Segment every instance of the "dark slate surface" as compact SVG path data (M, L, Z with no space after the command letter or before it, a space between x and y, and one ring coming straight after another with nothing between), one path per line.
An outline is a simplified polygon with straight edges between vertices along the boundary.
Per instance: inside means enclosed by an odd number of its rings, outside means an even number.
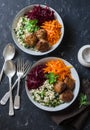
M86 44L90 44L90 0L15 0L0 0L0 70L1 70L4 60L2 54L2 52L6 44L10 42L15 45L16 51L16 55L14 59L14 63L16 61L18 57L24 57L24 58L29 60L33 63L41 58L51 56L55 56L63 58L67 60L72 64L74 65L79 74L80 78L81 79L85 78L86 79L90 79L90 69L84 67L80 65L77 59L77 55L79 48ZM15 44L12 38L11 33L11 28L12 20L19 10L26 6L32 4L36 4L34 3L42 4L46 4L50 6L56 10L61 16L63 20L65 27L65 34L62 43L56 50L49 54L45 56L41 57L36 57L26 54L19 49ZM58 126L53 122L52 122L48 116L47 112L41 110L34 106L29 100L26 94L24 86L24 81L22 81L21 86L21 109L16 111L15 112L15 116L13 117L9 117L8 114L8 104L4 106L0 106L0 130L66 130L71 129L62 125ZM0 99L8 89L8 79L5 75L0 85ZM84 130L90 130L90 117L88 117L88 119L84 128ZM72 127L71 130L73 130Z

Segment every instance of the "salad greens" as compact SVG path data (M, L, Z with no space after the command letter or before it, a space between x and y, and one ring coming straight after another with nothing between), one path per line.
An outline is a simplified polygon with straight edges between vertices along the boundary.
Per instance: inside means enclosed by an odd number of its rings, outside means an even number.
M29 32L35 32L40 28L36 25L38 21L36 20L30 20L26 22L25 29Z
M37 26L38 20L36 19L32 20L26 19L28 18L23 17L22 21L24 24L24 29L28 31L29 32L35 32L40 28Z
M50 84L53 84L57 81L58 75L55 75L55 74L51 72L52 73L49 73L45 75L47 79L48 79Z

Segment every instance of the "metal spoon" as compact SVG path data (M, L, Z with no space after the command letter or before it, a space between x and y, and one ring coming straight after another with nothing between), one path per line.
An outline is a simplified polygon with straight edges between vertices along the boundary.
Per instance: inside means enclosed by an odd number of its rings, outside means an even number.
M11 84L12 78L14 75L16 71L16 68L14 63L10 60L9 60L5 62L4 69L5 74L8 76L9 80L9 84L10 96L9 109L9 114L10 116L14 115L13 101L12 98L12 91Z
M15 50L14 46L10 43L8 44L7 45L4 49L3 52L3 56L5 60L0 74L0 83L2 78L2 77L5 64L6 61L9 60L13 59L13 58L15 54Z

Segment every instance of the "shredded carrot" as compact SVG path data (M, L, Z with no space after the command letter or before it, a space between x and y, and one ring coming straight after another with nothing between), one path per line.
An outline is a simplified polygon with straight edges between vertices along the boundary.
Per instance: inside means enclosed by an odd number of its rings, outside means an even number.
M71 79L71 74L70 70L71 66L66 66L64 62L61 60L51 60L46 63L46 67L42 70L44 70L44 73L48 73L52 72L60 77L57 78L61 81L63 81L66 77L70 77Z
M62 25L57 21L59 20L53 20L51 21L47 21L42 24L41 28L45 29L47 32L47 39L51 46L57 43L57 42L61 36L61 31Z

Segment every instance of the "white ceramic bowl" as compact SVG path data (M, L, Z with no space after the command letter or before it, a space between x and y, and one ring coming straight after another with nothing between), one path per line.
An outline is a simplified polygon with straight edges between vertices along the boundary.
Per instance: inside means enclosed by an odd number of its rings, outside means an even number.
M38 4L33 4L35 5L31 5L26 7L19 11L17 15L15 17L12 24L12 36L14 41L19 48L26 53L33 55L39 56L47 54L51 52L57 48L60 44L62 40L64 33L64 25L62 20L60 16L55 10L50 7L48 8L53 11L54 11L54 15L55 17L59 22L62 26L61 30L61 34L62 33L60 38L56 44L52 46L52 47L49 51L43 52L37 51L39 52L35 51L34 51L30 49L25 48L25 47L20 44L19 43L16 36L14 29L16 28L18 20L19 20L19 18L25 14L25 12L32 10L32 9L34 6L38 6ZM46 5L39 5L42 7L46 7Z
M82 65L86 67L90 67L90 45L86 45L82 46L79 50L78 53L77 57L78 55L78 60L80 63Z
M59 111L64 109L70 106L75 100L78 95L80 87L80 82L78 74L74 67L68 62L65 60L60 58L54 57L47 57L49 58L44 58L38 61L33 65L31 69L36 66L40 64L44 63L50 60L54 60L59 59L63 60L64 63L68 66L72 66L71 70L71 74L72 76L75 80L75 88L73 92L74 96L73 100L72 101L68 103L64 103L59 105L55 107L50 107L44 106L33 100L33 99L28 89L27 85L27 81L25 81L25 84L26 92L31 102L39 108L43 110L49 111L53 112L51 111ZM27 80L27 77L26 78Z

